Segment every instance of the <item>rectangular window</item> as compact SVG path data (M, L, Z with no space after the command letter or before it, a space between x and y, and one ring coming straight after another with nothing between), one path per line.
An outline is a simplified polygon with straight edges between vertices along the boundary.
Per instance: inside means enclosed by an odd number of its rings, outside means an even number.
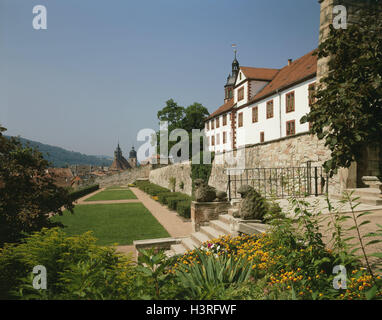
M309 106L310 106L314 103L316 99L314 98L315 90L315 83L313 83L308 86L308 96Z
M295 97L294 92L292 92L287 94L286 95L286 113L292 112L295 111Z
M226 144L227 140L226 142L226 132L223 132L223 144Z
M216 145L219 145L220 143L220 134L217 134L216 137Z
M242 88L238 89L238 101L240 101L244 99L244 87L240 87Z
M214 120L211 120L211 130L215 129L214 128Z
M272 118L273 118L274 113L273 110L274 110L273 105L273 100L271 100L267 102L266 107L266 117L267 119Z
M215 144L215 136L211 136L211 145L214 146Z
M206 129L207 132L209 129L209 123L208 121L205 123Z
M258 122L258 106L254 107L252 109L252 123L254 123Z
M227 114L226 114L224 115L223 116L223 126L227 125Z
M238 114L238 127L243 127L243 112L242 112Z
M216 118L216 128L219 128L220 126L220 118L218 118L220 117Z
M261 143L264 142L264 132L260 132L260 141Z
M295 120L290 120L292 121L287 121L286 124L286 134L287 136L294 135L295 133Z

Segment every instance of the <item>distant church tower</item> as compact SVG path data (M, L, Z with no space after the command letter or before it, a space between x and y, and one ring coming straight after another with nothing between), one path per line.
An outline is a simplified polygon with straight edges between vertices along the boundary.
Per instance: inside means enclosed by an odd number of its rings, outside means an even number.
M237 52L237 50L234 50L235 54L234 59L232 63L232 71L227 78L227 81L225 87L224 85L225 92L225 96L224 103L228 102L232 97L233 99L233 91L237 76L238 76L239 70L239 63L236 56Z
M132 149L129 154L129 158L128 161L131 167L133 168L137 167L137 153L134 148L134 146L132 146Z
M121 148L120 147L118 142L118 145L114 153L114 160L110 168L111 171L122 171L131 168L131 167L128 161L123 157Z

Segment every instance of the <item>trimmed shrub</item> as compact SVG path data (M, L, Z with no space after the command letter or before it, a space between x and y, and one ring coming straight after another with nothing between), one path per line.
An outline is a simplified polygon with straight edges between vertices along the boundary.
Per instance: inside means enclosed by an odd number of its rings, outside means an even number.
M158 195L158 201L162 204L166 205L167 203L167 199L173 196L175 194L171 192L163 192Z
M177 205L176 210L179 215L186 218L190 218L191 216L191 201L187 200L189 201L181 201L177 202Z
M170 190L152 183L148 181L135 181L138 188L152 196L156 196L161 204L166 205L173 210L177 210L178 214L186 218L190 218L191 204L191 197L187 195L180 192L171 192Z
M82 197L95 191L99 189L99 184L95 184L97 185L94 185L77 190L69 194L71 201L74 201Z

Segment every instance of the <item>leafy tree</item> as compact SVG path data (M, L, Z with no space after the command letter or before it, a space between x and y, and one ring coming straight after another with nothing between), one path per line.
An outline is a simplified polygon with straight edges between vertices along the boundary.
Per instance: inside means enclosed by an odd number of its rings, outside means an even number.
M312 126L311 132L317 135L319 139L325 139L325 144L331 151L331 158L323 165L331 177L336 173L339 167L349 167L352 161L358 161L361 157L366 145L380 145L382 140L382 24L381 1L369 1L369 5L361 10L359 20L356 24L348 25L347 29L335 29L331 24L329 36L319 47L317 53L319 58L329 57L328 63L329 71L320 81L320 85L314 95L316 101L312 104L310 112L301 119L301 123L311 122Z
M48 214L62 214L62 206L72 211L74 207L66 189L56 186L51 178L45 174L49 164L38 150L28 147L24 147L17 138L5 138L2 133L7 130L0 126L0 247L6 242L16 242L20 240L25 233L29 233L40 230L44 227L52 227L56 225L50 222Z
M189 106L185 108L178 105L173 99L169 99L171 100L166 101L166 106L157 113L158 120L163 121L168 121L168 133L176 129L183 129L187 131L189 135L189 144L190 156L191 158L192 142L192 129L200 129L200 130L204 128L204 120L209 114L208 110L201 104L196 102ZM172 147L178 142L179 142L180 138L178 138L178 141L168 141L168 150L170 151ZM159 149L160 135L157 131L157 139L158 143L157 152L159 153Z
M200 130L204 128L204 120L209 116L209 112L208 111L202 104L196 102L186 108L185 111L185 116L182 120L182 128L189 132L192 132L192 129L200 129Z
M168 130L171 131L177 128L181 128L181 124L184 117L185 113L184 107L180 106L172 99L171 99L167 101L166 102L166 106L157 113L157 116L160 121L168 121Z

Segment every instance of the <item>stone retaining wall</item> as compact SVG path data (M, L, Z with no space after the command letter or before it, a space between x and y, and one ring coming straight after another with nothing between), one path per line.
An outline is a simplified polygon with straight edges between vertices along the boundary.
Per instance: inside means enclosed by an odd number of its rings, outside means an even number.
M245 168L270 168L293 167L306 166L307 161L311 161L311 166L321 166L326 160L330 159L330 150L325 147L323 140L320 140L315 136L308 133L302 133L291 137L287 137L276 140L258 144L246 146L245 151ZM190 162L186 163L170 165L159 169L152 170L149 177L150 181L163 187L170 188L169 183L170 177L176 177L176 191L182 192L191 195L192 183L190 175L191 169ZM221 154L215 156L210 178L208 183L218 190L227 191L227 176L224 172L224 169L233 167L223 161L219 162L219 157L224 156ZM340 169L338 174L329 180L329 194L339 194L346 188L351 188L355 187L355 175L350 173L353 171L346 169ZM179 188L180 180L184 182L184 191ZM226 156L230 153L226 151Z
M150 166L143 166L141 167L129 169L125 171L108 176L100 177L95 179L95 183L100 185L101 188L116 185L126 185L135 182L137 179L142 178L148 178L151 168Z
M330 159L330 150L325 147L323 140L320 140L315 136L308 133L304 133L289 137L283 138L263 143L247 146L245 149L245 168L272 168L293 167L306 166L307 161L312 161L311 166L321 166L326 160ZM218 164L214 163L209 181L210 185L220 190L227 190L227 177L223 169L233 167L227 164ZM345 185L349 186L349 180L352 177L342 177L340 173L329 180L329 193L340 193L343 189ZM217 158L223 155L217 155L214 162L219 161ZM340 176L346 181L341 182Z
M191 167L190 162L186 162L184 163L180 163L171 165L153 170L150 171L149 178L150 182L161 186L166 188L171 189L169 180L173 177L176 179L175 190L177 192L181 192L191 196L192 192ZM183 185L184 183L183 189L179 186L183 181Z

